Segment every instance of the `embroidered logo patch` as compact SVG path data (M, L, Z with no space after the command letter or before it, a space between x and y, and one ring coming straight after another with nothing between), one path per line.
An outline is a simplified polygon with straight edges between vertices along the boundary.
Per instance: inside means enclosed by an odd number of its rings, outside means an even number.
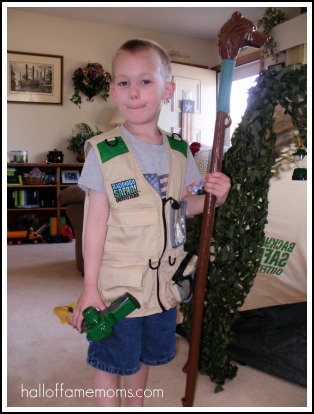
M120 202L126 200L138 197L139 195L135 179L127 179L129 180L122 181L117 183L111 184L116 202Z

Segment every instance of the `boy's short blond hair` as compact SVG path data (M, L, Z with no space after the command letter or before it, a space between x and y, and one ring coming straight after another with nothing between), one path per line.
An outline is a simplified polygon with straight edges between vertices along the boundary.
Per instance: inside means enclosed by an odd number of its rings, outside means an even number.
M135 53L139 51L148 50L154 52L159 58L161 62L162 74L167 82L171 80L171 62L170 58L168 54L162 46L156 42L152 40L146 39L132 39L121 45L113 59L112 64L112 74L114 78L114 67L115 61L117 57L121 51L126 51L131 53Z

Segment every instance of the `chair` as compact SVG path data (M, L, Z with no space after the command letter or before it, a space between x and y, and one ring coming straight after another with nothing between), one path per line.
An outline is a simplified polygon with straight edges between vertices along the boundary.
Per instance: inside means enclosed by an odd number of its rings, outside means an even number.
M66 207L66 214L71 223L73 230L74 235L76 242L75 250L76 266L77 270L81 272L84 276L84 262L82 248L82 237L83 227L84 207L85 193L78 185L73 185L66 188L60 192L59 199L61 205Z

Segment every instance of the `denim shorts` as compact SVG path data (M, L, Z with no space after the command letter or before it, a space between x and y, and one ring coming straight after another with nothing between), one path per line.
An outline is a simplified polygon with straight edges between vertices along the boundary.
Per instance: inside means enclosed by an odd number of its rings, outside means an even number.
M176 337L175 339L177 307L167 311L149 316L132 318L125 318L113 326L113 333L111 337L102 341L90 342L88 352L87 363L97 369L113 374L125 376L135 374L140 368L142 363L151 366L162 365L171 361L176 356Z

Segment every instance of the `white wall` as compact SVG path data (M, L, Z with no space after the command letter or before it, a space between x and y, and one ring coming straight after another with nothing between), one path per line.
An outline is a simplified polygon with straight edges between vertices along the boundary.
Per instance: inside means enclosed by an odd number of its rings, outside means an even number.
M92 127L98 126L102 131L110 130L109 121L114 109L114 104L110 97L107 102L96 96L94 103L86 102L83 94L83 103L80 109L69 100L73 94L72 81L72 75L75 69L84 66L89 62L100 62L106 70L111 73L111 60L116 50L122 43L131 38L138 37L150 38L162 44L166 50L180 50L182 54L191 56L191 63L209 66L209 42L204 40L179 37L160 33L143 31L135 29L53 17L8 9L7 31L8 35L7 46L8 50L59 55L64 56L63 101L63 105L47 105L11 103L7 104L7 151L21 149L29 151L29 162L38 162L45 161L47 152L56 148L64 153L64 163L76 162L76 155L67 149L67 140L76 124L86 122Z
M292 19L280 24L272 29L271 34L278 44L279 51L283 51L294 47L307 42L307 21L310 17L306 13L298 16Z

